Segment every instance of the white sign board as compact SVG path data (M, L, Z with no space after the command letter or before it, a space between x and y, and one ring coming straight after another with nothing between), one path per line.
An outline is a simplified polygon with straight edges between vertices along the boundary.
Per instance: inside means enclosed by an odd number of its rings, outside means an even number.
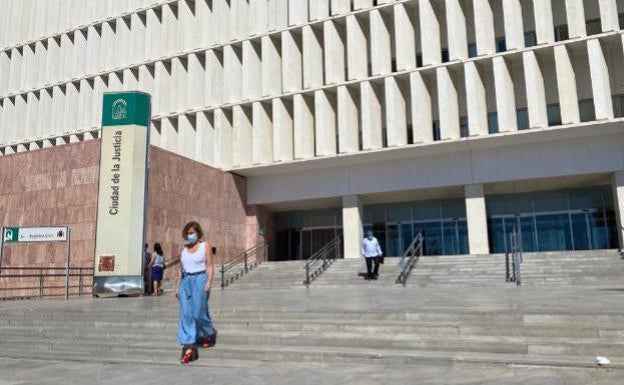
M3 234L2 239L4 243L23 242L46 242L67 241L68 231L67 227L62 227L5 227L3 230Z

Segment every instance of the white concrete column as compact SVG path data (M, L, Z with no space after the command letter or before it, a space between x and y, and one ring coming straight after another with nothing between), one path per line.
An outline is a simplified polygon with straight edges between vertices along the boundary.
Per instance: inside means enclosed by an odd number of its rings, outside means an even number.
M172 55L181 51L181 47L179 45L178 35L181 29L178 25L178 20L176 17L175 12L176 4L170 3L162 6L162 10L163 40L165 44L165 51L167 55Z
M177 153L190 159L194 159L196 152L196 147L195 114L182 114L177 116L178 133L177 137L178 141L177 149Z
M605 32L612 31L616 31L620 29L619 23L618 8L616 0L599 0L599 4L601 21L602 31Z
M395 47L400 47L400 49L396 49L396 60L397 70L403 70L416 68L416 47L414 23L413 23L408 10L404 4L397 4L393 6L394 12L394 27Z
M170 112L181 112L188 108L186 100L187 92L187 80L188 76L187 69L187 60L183 57L176 57L171 59L172 69L171 87L170 92L171 92L170 97L172 102L170 105Z
M114 29L116 24L115 20L111 20L103 23L101 29L102 35L100 47L101 51L99 53L99 71L109 70L117 67L117 60L116 56L109 53L112 52L116 49L115 44L115 36Z
M288 25L290 26L303 24L308 21L308 0L288 0ZM313 1L319 1L315 0Z
M289 161L293 159L294 148L293 147L293 106L290 100L279 98L274 98L272 101L273 123L273 160L277 162L284 161Z
M386 77L384 83L386 116L387 146L402 146L407 144L407 117L408 107L407 93L402 84L394 77Z
M347 50L348 80L360 79L368 76L367 42L365 30L359 18L354 15L350 15L346 17L347 39Z
M129 58L130 54L131 43L130 26L131 18L119 18L115 19L115 24L114 51L115 61L114 59L115 67L113 68L120 68L130 64Z
M345 79L345 44L344 40L346 37L344 28L339 29L339 25L332 20L328 20L323 23L324 33L324 39L325 53L324 57L325 69L325 84L333 84L343 82Z
M177 117L170 117L161 119L161 143L160 147L166 150L173 152L178 153L179 149L178 132L178 121Z
M619 250L624 250L624 171L618 171L613 174L613 187L614 207L616 215L616 222L619 245Z
M46 70L45 82L44 85L49 85L58 80L60 75L60 47L55 37L47 39ZM14 48L11 52L11 60L10 62L11 66L10 70L11 76L9 86L9 90L14 90L14 79L19 79L21 68L16 67L14 61L19 60L16 55L19 55ZM98 72L101 66L101 63L95 63L95 72ZM93 54L99 61L100 56L97 52Z
M187 57L187 67L188 75L186 78L186 107L183 109L205 107L205 85L206 83L205 78L206 74L205 67L205 55L203 51L195 54L189 54Z
M223 74L224 78L223 81L224 87L223 86L224 102L236 102L241 100L242 90L242 51L240 46L228 45L224 47L224 67Z
M470 96L466 98L468 114L469 132L470 136L480 136L489 134L488 125L488 116L486 92L481 73L475 62L466 62L464 66L466 94Z
M323 40L322 31L312 27L309 25L305 25L302 30L303 48L303 87L306 89L319 87L323 85L323 49L322 42Z
M411 72L410 77L411 105L412 126L414 143L428 143L433 141L433 121L432 98L431 89L420 72Z
M37 74L36 87L42 87L46 82L46 60L47 52L44 44L48 44L46 39L36 42L35 52L37 64L36 72ZM10 76L8 64L8 58L5 53L0 53L0 72L4 73L0 77L0 93L2 94L6 93L6 88L9 76ZM85 58L85 74L87 70L89 58ZM7 58L6 67L3 66L3 57ZM2 76L6 76L4 86L2 86ZM88 52L88 47L87 45L84 52Z
M195 116L196 131L195 150L195 154L194 159L202 163L212 166L216 166L215 151L215 139L214 116L214 112L198 112Z
M261 47L258 41L246 40L243 43L243 68L242 91L242 99L245 100L258 98L261 94L262 89L262 72L260 56L261 56Z
M9 79L9 90L12 94L21 91L22 91L21 86L22 60L23 62L22 49L11 48L10 72L11 76ZM48 79L58 80L58 70L56 76L54 77L49 76ZM52 70L60 68L56 62L53 68L52 66ZM57 58L60 57L58 50L59 49L55 49L57 55L55 55ZM48 63L52 64L49 60Z
M26 112L23 118L24 123L25 133L24 137L30 140L34 139L38 137L38 121L39 105L37 95L33 92L29 92L26 97ZM75 107L75 111L73 111L74 118L74 122L75 127L79 127L76 117L77 117L79 109Z
M233 167L243 167L251 165L252 151L252 109L248 106L237 105L233 107Z
M539 0L537 1L533 1L533 7L535 18L536 39L538 44L543 44L554 43L555 39L554 34L554 25L552 7L552 0Z
M282 83L284 92L288 92L297 91L302 89L302 48L301 37L299 34L295 35L292 31L285 31L281 33L282 39Z
M486 203L485 198L484 189L482 184L465 185L465 194L466 216L468 228L469 248L470 254L489 254L489 242L487 220Z
M586 29L586 25L584 7L583 0L565 0L566 6L566 11L568 27L569 37L571 38L582 37L587 35Z
M72 61L72 78L76 78L85 75L86 61L87 39L86 28L83 33L82 31L78 30L74 32L74 45ZM41 65L40 63L37 64Z
M382 119L382 113L381 92L378 86L368 81L360 82L361 112L362 136L362 144L363 150L370 150L382 148L383 144Z
M587 40L587 45L591 79L595 111L596 120L614 118L613 106L609 72L602 46L598 39Z
M331 0L331 15L337 15L346 13L350 12L351 8L350 4L350 0Z
M339 143L339 153L352 153L359 151L359 122L358 111L359 95L357 95L357 89L353 87L339 86L337 89L338 121Z
M353 10L358 10L371 7L373 6L373 0L352 0L352 4Z
M281 73L282 69L281 64L282 60L279 51L279 41L268 35L262 36L262 60L261 64L262 68L262 95L267 96L276 95L280 93L282 89L282 77Z
M474 18L475 31L477 48L478 55L486 55L496 53L496 41L494 25L494 14L489 0L473 0Z
M392 72L392 54L391 50L392 48L390 24L391 22L388 17L384 15L378 10L374 9L369 12L370 20L370 31L371 63L372 75L386 74Z
M286 28L288 25L288 0L269 0L269 26L270 30L280 30Z
M449 56L450 60L463 60L468 58L468 46L466 22L466 18L460 3L460 0L446 0L446 21L448 33L448 42Z
M246 38L249 34L248 23L249 19L248 12L249 4L248 0L230 0L230 20L231 24L234 28L234 39L242 39Z
M10 68L11 68L9 56L9 51L4 51L0 53L0 95L4 95L8 93L10 81ZM39 67L45 69L45 63L41 63ZM38 43L38 47L42 44ZM40 84L44 84L41 81Z
M514 90L514 85L508 65L503 57L495 57L493 60L493 67L496 95L496 102L498 118L498 126L499 132L518 131L517 121L515 95Z
M272 112L271 103L253 102L253 127L252 150L252 160L253 164L262 164L271 163L273 159L273 145L272 141L273 137L273 129L271 120Z
M145 57L152 59L159 58L165 55L166 43L163 30L162 18L159 10L161 7L156 8L152 8L146 11L146 27L145 32L146 36L145 43ZM91 36L91 28L90 26L89 39ZM88 44L91 44L90 40Z
M421 34L422 62L424 66L442 63L441 62L441 45L440 24L438 18L431 2L431 0L419 0L419 10Z
M505 30L505 37L507 50L520 49L525 47L524 38L524 33L522 13L522 6L520 0L503 0L503 7Z
M458 92L456 84L447 67L441 67L436 70L436 76L438 88L438 102L439 110L440 132L441 140L452 139L460 138L459 116Z
M22 73L21 90L28 90L32 89L35 85L36 77L36 70L35 54L34 50L36 45L24 45L22 51L23 52ZM70 68L69 72L72 73L73 56L73 52L70 52L70 57L68 60L70 64L69 67Z
M195 2L190 3L185 0L178 0L177 4L178 14L178 23L179 27L178 40L179 51L189 51L195 48L199 47L199 38L201 35L201 27L198 28L198 15L195 10Z
M196 5L197 18L201 36L199 46L203 47L207 47L217 42L218 32L216 28L218 21L215 15L214 1L210 5L205 1L198 1ZM259 19L261 11L259 11L254 13ZM262 2L266 3L267 0L254 0L257 2ZM267 18L269 17L265 9L264 12Z
M315 132L316 154L318 156L336 155L336 94L329 91L318 90L314 92L315 114Z
M224 94L223 90L224 78L224 65L223 61L224 59L222 51L216 51L211 49L211 50L206 51L206 79L205 90L206 104L210 106L221 105L224 101Z
M363 211L361 201L357 195L342 196L342 218L343 226L344 248L344 259L355 259L361 257L361 246L363 234Z
M231 168L233 163L233 147L232 142L233 136L232 129L232 110L215 109L214 124L217 144L215 150L215 156L218 163L218 167L225 169Z
M562 124L580 123L580 116L578 102L578 95L576 81L576 76L566 45L559 45L554 47L554 53L556 68L558 92L561 114Z
M294 98L294 155L295 159L302 159L314 157L315 148L314 137L315 139L314 128L314 102L311 97L301 94L295 94Z
M327 18L329 16L330 0L309 0L309 11L310 13L309 17L310 21L318 20Z
M534 51L527 51L523 53L523 63L525 78L527 106L528 110L530 128L548 127L547 107L544 80L543 74L537 57Z

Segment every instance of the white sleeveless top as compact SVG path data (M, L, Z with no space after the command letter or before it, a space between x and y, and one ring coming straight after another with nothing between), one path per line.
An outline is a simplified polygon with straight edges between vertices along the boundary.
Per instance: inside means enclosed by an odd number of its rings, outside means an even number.
M184 248L181 254L181 263L183 271L187 273L194 273L206 270L205 255L206 257L206 249L205 242L200 242L198 247L196 251L192 253L188 251L187 247Z

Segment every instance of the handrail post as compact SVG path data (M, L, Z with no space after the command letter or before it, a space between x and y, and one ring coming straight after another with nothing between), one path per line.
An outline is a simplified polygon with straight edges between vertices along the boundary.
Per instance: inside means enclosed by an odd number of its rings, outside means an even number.
M306 279L305 281L306 287L309 287L310 281L309 266L309 262L306 262L305 271L306 269Z
M246 250L244 253L244 268L245 272L248 272L248 254Z
M221 288L224 289L225 285L225 275L224 264L221 264Z
M39 298L43 298L43 283L44 281L43 268L40 268L39 291Z
M81 266L79 269L79 281L78 286L79 296L82 296L82 292L83 278L83 269Z

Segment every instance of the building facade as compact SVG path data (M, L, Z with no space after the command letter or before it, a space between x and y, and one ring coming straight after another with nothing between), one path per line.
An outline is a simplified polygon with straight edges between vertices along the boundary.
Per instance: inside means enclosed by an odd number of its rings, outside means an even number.
M357 257L363 229L373 229L389 256L401 254L417 233L425 234L425 252L432 255L498 253L507 250L507 234L514 229L521 232L525 250L536 251L619 248L624 242L624 0L161 0L0 0L0 7L7 16L0 26L0 154L6 155L98 137L102 92L137 89L152 94L151 144L246 178L246 204L262 206L273 213L274 259L302 259L336 235L343 236L345 257Z

